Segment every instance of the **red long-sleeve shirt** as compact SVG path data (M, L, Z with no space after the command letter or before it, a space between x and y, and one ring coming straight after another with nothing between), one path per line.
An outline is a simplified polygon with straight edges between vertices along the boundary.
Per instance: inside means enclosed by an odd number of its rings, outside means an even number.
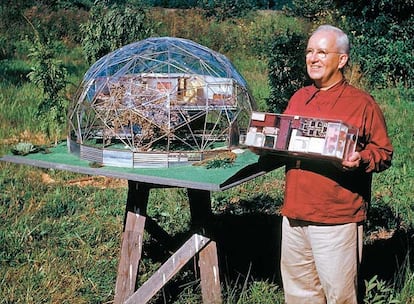
M325 224L337 224L362 221L366 219L367 205L371 198L371 189L372 173L387 169L391 164L393 149L391 142L387 134L386 124L382 112L377 104L370 95L350 85L346 81L342 81L328 90L324 91L318 89L314 86L308 86L301 89L293 95L284 114L305 116L329 119L337 119L359 128L358 142L356 150L361 154L361 167L354 171L344 171L328 161L304 160L297 161L293 159L288 160L286 164L286 180L284 204L282 208L282 214L290 218Z

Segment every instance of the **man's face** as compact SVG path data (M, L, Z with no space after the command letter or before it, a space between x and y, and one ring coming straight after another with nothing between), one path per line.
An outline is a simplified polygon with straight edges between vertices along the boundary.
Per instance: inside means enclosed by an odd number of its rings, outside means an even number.
M333 32L325 31L315 33L311 36L308 42L306 54L306 62L308 75L314 81L316 86L320 88L326 88L336 83L342 79L342 74L341 69L346 63L348 59L348 55L344 54L340 54L336 44L336 37Z

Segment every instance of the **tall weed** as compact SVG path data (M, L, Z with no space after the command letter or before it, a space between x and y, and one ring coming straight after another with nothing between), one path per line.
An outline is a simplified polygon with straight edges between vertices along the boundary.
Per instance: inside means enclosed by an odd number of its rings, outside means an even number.
M412 95L412 89L397 89L392 89L382 90L373 92L374 97L383 109L386 118L388 130L395 150L392 165L389 169L379 174L374 175L373 192L373 199L378 203L387 205L395 211L395 216L401 218L405 227L414 227L414 209L411 207L414 200L414 169L414 156L412 152L414 148L414 142L412 137L414 133L414 118L412 114L414 110L414 104L410 98Z

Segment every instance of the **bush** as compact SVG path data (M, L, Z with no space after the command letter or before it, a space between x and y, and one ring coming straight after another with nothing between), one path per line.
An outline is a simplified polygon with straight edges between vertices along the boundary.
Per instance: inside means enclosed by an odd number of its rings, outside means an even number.
M414 1L392 0L355 1L340 2L331 0L305 1L299 1L293 0L290 8L286 9L287 13L307 20L315 24L331 23L344 29L349 34L352 46L351 55L355 67L359 67L360 72L369 88L379 88L392 87L400 84L408 88L414 85L414 55L413 51L414 45L413 37L414 33L414 17L412 13L414 6Z
M30 55L33 59L33 65L32 70L29 74L30 80L41 88L43 92L43 98L38 107L37 115L40 119L42 128L49 138L53 138L56 144L62 134L66 120L66 110L68 102L63 93L67 83L67 71L61 60L57 59L60 44L41 37L38 33Z
M306 44L306 38L304 34L300 33L294 33L288 31L275 37L269 57L269 75L270 95L267 102L270 112L281 113L285 108L288 101L295 91L296 91L306 83L306 76L304 56L304 51Z
M54 9L45 5L38 6L35 6L25 11L25 17L38 28L43 28L46 33L47 31L49 39L66 41L71 44L79 43L81 41L80 26L83 23L87 21L88 15L85 10L72 8L66 8Z
M406 87L412 87L414 84L414 54L412 51L414 47L414 43L411 38L406 37L411 34L405 31L410 29L414 34L414 18L410 26L406 26L394 24L390 26L386 20L372 22L371 26L375 28L380 27L386 27L385 34L378 34L374 33L367 28L356 34L353 40L352 58L354 58L354 62L358 64L363 75L370 88L377 88L394 87L400 84Z
M254 9L254 2L247 0L199 0L199 6L204 10L206 18L212 18L218 21L223 21L229 19L237 18L246 16L248 13Z
M153 27L147 17L145 9L141 6L129 5L115 5L107 7L104 5L97 5L92 8L89 21L81 25L81 29L83 33L83 37L82 46L88 62L92 63L103 56L127 44L147 38L152 34Z
M411 12L414 10L414 1L390 0L375 0L367 2L348 2L338 7L338 11L342 18L343 27L350 35L351 42L352 46L351 51L351 57L356 65L358 65L366 83L369 88L387 88L401 85L408 88L413 86L414 82L414 55L413 51L414 46L414 42L412 38L414 33L414 17Z
M309 21L312 22L322 19L331 14L335 6L333 0L293 0L289 6L285 5L284 10L287 14L304 18Z

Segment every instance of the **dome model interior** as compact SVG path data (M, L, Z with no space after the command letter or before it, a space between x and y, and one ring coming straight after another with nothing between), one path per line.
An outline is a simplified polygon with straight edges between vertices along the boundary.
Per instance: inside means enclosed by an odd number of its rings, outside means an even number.
M106 55L93 64L86 73L74 99L69 114L68 148L70 152L76 154L82 159L101 164L122 167L167 167L201 160L215 151L225 150L238 145L240 132L247 130L254 102L248 90L246 82L226 57L192 41L178 38L164 37L151 38L127 45Z

